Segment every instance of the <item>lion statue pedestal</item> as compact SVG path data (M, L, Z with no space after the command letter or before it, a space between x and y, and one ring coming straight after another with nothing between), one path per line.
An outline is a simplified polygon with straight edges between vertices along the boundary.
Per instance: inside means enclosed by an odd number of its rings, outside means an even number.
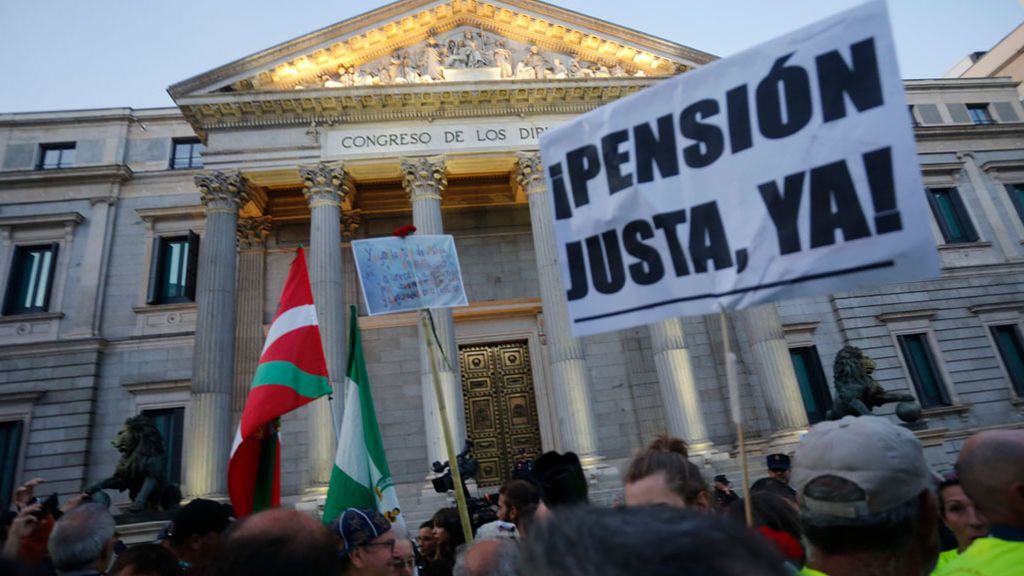
M154 516L165 516L165 514L151 514L153 512L177 509L181 499L181 493L177 484L168 483L165 479L163 473L167 457L162 436L151 420L141 415L128 419L111 444L122 454L113 475L86 488L84 492L97 501L105 501L109 506L109 497L101 491L106 489L127 490L132 501L125 516L134 516L141 520Z

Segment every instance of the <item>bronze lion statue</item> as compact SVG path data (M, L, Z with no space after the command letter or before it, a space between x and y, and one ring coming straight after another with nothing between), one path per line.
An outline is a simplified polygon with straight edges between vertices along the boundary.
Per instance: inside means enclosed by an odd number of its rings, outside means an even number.
M861 416L870 415L873 408L892 402L909 402L917 405L912 395L886 392L872 376L876 364L858 347L847 345L838 352L834 361L833 369L835 392L833 407L829 412L829 419L839 419L846 415ZM899 414L902 419L906 411L900 409Z
M113 446L122 454L112 476L89 486L84 492L91 496L105 489L127 490L132 501L128 512L136 513L146 509L163 510L176 508L182 496L178 485L166 482L163 474L167 457L162 436L151 420L144 415L127 418L123 427L112 442Z

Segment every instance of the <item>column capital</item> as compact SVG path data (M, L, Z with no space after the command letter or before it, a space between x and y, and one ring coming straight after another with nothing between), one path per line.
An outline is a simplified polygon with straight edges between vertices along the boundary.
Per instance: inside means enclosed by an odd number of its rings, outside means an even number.
M530 152L517 152L517 161L515 171L515 176L516 180L523 188L527 195L538 193L543 193L546 189L546 183L544 179L543 168L539 152L532 151Z
M403 187L413 201L430 198L440 200L442 191L446 188L447 182L445 171L445 164L443 156L401 158L401 168L403 176Z
M362 214L362 210L358 209L344 211L341 216L342 222L342 236L345 238L351 238L361 223Z
M202 204L206 207L207 214L218 212L225 212L236 214L242 205L248 201L249 197L246 181L238 171L225 172L221 171L214 171L194 176L194 183L199 190Z
M272 227L272 218L269 216L259 216L261 217L241 218L237 221L236 235L238 248L243 250L255 248L261 246L269 235Z
M348 181L348 175L342 162L325 163L321 161L315 165L299 166L299 172L303 182L303 194L312 209L320 205L334 205L339 206L351 190Z

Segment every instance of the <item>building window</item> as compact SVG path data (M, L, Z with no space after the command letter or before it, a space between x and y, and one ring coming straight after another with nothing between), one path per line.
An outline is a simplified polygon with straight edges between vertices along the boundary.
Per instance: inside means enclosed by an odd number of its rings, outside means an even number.
M945 243L959 243L976 242L978 238L965 207L956 188L931 188L927 190L929 202L944 239Z
M19 449L21 444L21 436L23 424L21 420L0 422L0 510L7 511L10 507L11 501L16 485L16 473L18 466Z
M951 405L951 401L943 383L926 333L898 335L899 346L922 408L931 408Z
M1021 337L1016 325L1011 324L991 326L990 329L1008 376L1015 392L1018 397L1024 398L1024 345L1022 345Z
M1020 183L1013 183L1005 185L1008 193L1020 219L1024 222L1024 184Z
M4 315L22 314L48 311L51 291L56 267L58 243L40 246L16 246L12 262L3 310Z
M37 165L37 169L44 170L65 168L73 166L75 161L75 142L65 143L43 144L40 147L40 153Z
M204 145L200 142L198 138L189 138L185 139L173 139L173 151L171 161L171 169L189 169L202 168L203 164L202 153L205 149Z
M827 412L831 407L831 399L826 378L815 345L806 347L792 348L789 351L800 389L809 423L813 424L825 420L827 416Z
M972 122L979 125L991 124L995 123L988 109L988 104L981 103L979 104L967 104L966 106L968 114Z
M186 236L160 237L155 241L150 273L149 291L146 304L163 304L189 302L195 301L196 271L198 263L199 236L190 230Z
M172 408L143 410L142 414L150 419L162 436L166 456L163 474L165 481L170 484L180 484L182 455L182 448L184 421L184 407L176 407Z

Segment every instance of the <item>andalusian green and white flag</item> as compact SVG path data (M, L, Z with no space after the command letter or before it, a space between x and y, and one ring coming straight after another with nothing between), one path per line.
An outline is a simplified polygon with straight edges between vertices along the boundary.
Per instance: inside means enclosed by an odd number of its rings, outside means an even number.
M324 522L331 523L347 508L354 507L376 508L393 524L405 525L387 462L375 413L361 346L356 307L352 306L350 310L350 325L348 367L345 396L345 406L338 446L323 515Z

